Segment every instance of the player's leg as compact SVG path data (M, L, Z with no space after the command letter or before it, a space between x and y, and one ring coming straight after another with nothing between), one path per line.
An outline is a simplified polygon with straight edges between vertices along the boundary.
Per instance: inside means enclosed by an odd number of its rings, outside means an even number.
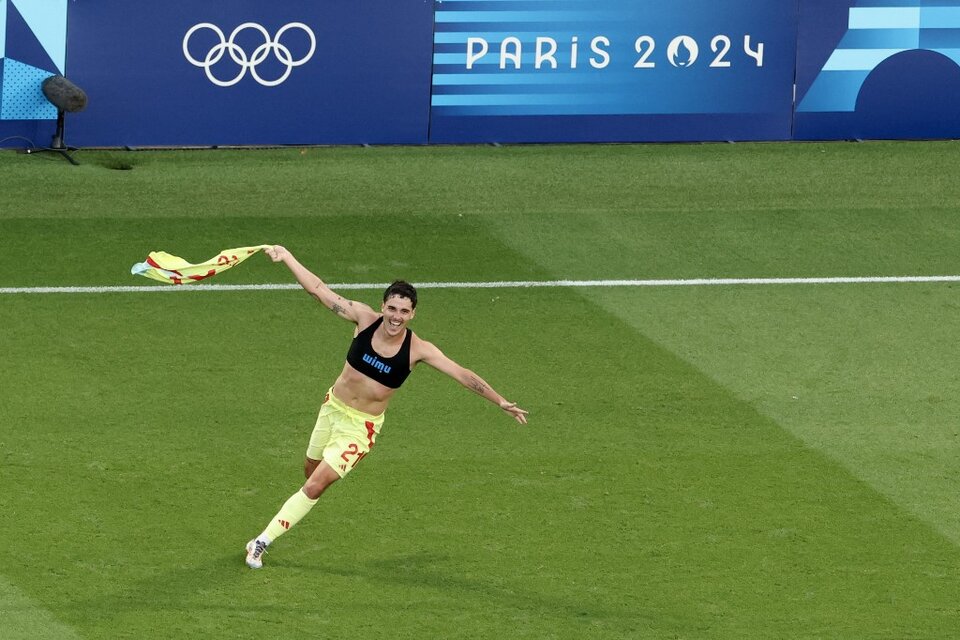
M320 461L302 487L287 500L262 533L247 544L246 549L247 553L246 562L250 568L262 568L262 556L268 546L306 516L316 504L324 491L342 476L325 461Z
M311 500L316 501L328 487L341 478L340 474L325 461L320 461L301 489L301 492Z
M309 479L312 474L321 461L310 457L306 455L304 463L304 478Z
M373 446L383 420L382 416L350 415L349 411L333 403L329 395L321 410L305 456L304 469L306 480L301 489L291 496L261 534L247 544L247 564L252 568L260 568L262 564L261 557L267 546L305 517L328 487L351 471Z
M325 462L321 461L301 488L289 498L261 535L260 537L268 544L273 541L299 522L315 505L321 495L331 484L340 479L340 475Z
M262 533L246 544L246 564L252 568L262 568L262 556L268 546L278 537L284 533L305 516L315 505L320 494L332 481L324 483L319 479L310 484L311 497L304 493L306 485L291 496L287 500ZM331 410L326 400L320 411L307 448L304 465L305 478L309 481L316 471L323 456L323 451L329 444L331 436Z

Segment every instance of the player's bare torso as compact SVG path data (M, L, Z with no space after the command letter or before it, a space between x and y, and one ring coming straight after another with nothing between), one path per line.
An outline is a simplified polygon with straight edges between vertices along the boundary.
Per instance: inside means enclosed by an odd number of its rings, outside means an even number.
M342 370L333 387L333 393L339 400L360 411L372 415L379 415L384 413L392 396L397 390L386 386L364 375L345 362ZM405 331L391 337L382 325L373 335L372 348L381 356L387 358L395 356L402 346ZM411 346L411 370L416 360L415 356L418 339L414 334ZM358 325L355 335L367 327Z

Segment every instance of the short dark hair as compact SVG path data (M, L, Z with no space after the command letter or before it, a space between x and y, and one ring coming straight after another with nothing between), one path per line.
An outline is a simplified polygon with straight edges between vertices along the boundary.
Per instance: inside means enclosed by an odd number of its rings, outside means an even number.
M417 305L417 293L415 287L404 280L396 280L385 290L383 297L383 302L385 302L392 296L397 296L407 298L411 301L413 310Z

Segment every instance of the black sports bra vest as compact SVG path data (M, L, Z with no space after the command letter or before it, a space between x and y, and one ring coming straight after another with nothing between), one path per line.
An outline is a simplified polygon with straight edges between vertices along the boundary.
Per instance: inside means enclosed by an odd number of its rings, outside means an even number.
M408 328L402 345L396 355L386 358L379 355L372 347L372 338L375 331L379 328L383 321L382 316L357 335L353 340L348 351L346 361L355 369L366 376L388 387L395 389L400 387L410 373L410 346L413 332Z

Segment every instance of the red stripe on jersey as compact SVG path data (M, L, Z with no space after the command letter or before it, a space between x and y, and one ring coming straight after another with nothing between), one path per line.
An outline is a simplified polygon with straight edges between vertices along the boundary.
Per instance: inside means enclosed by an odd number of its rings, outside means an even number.
M148 256L146 260L149 265L155 268L163 270L172 272L179 276L183 276L179 271L171 269L165 269L155 262L152 258Z

